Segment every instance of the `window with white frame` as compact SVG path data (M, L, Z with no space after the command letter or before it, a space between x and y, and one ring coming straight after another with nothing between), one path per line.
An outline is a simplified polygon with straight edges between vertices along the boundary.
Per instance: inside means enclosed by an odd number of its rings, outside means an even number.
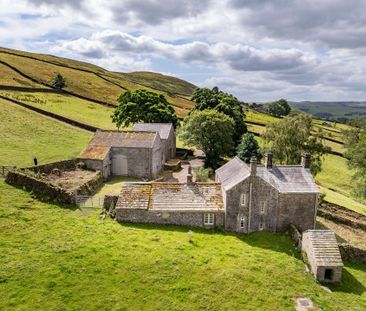
M263 223L259 223L259 231L263 231L264 227L264 224Z
M266 213L266 201L260 201L259 207L260 211L260 215L261 213L262 215Z
M241 206L245 206L246 208L248 200L248 195L246 193L242 193L240 199L240 204Z
M214 223L214 214L212 213L205 213L204 216L204 224L207 225L213 225Z
M240 228L243 229L245 228L245 217L241 217L240 220Z

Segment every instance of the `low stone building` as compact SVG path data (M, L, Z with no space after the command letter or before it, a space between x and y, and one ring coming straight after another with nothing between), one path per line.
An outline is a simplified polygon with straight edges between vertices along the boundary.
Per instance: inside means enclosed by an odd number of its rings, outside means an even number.
M150 132L146 131L142 132L134 131L97 131L85 149L81 153L78 158L84 162L88 169L98 170L102 171L104 178L108 178L113 175L118 176L128 176L138 178L155 179L162 170L163 164L163 146L158 132Z
M174 128L171 123L138 123L134 125L132 130L137 131L158 132L160 136L162 143L164 151L164 162L165 162L175 157L176 153L176 138Z
M302 242L302 250L306 255L309 266L316 279L321 282L333 283L341 281L343 267L343 263L336 238L334 232L330 230L308 230L303 233Z
M256 231L286 231L291 223L301 231L315 228L315 223L317 208L318 189L310 171L310 155L305 154L302 159L302 165L272 165L272 154L266 154L265 165L258 165L255 159L248 165L237 157L234 158L216 171L216 181L222 183L222 193L225 210L225 230L248 233Z
M225 214L221 196L221 189L219 184L215 183L161 183L154 182L150 183L124 183L116 205L115 211L116 219L122 221L142 223L167 224L206 227L223 226Z

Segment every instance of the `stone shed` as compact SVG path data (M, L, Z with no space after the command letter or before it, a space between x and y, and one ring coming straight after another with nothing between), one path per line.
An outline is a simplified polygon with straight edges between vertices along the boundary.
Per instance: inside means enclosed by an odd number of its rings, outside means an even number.
M176 138L174 128L171 123L136 123L133 127L133 131L139 131L158 132L160 136L162 143L164 151L164 162L176 157Z
M89 169L98 170L102 171L103 177L107 179L111 176L128 176L138 178L153 179L157 177L162 170L163 164L163 146L158 132L117 131L106 131L98 130L95 134L87 146L81 153L78 158L84 162Z
M273 165L272 156L269 152L266 156L265 165L258 165L256 159L252 159L251 163L247 164L237 157L234 158L216 171L216 181L222 183L222 195L226 213L225 230L247 233L258 231L286 231L292 223L301 231L315 228L315 222L317 207L318 190L310 170L310 155L303 155L302 165Z
M216 183L161 183L157 182L147 183L138 182L140 183L124 183L116 205L116 219L119 221L142 223L167 224L180 225L211 228L217 226L223 226L225 213L222 201L220 185Z
M308 230L303 233L302 242L302 250L306 255L311 271L317 280L321 282L335 283L341 281L343 265L340 252L334 232L330 230Z

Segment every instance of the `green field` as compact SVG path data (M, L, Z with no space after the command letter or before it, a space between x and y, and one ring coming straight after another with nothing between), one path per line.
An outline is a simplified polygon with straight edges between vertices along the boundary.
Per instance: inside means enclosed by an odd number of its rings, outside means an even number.
M0 165L30 166L33 165L33 158L36 156L40 164L57 160L71 158L77 156L87 143L91 137L91 133L76 128L53 120L30 111L26 109L4 101L0 99L0 140L1 144L0 161Z
M114 110L114 108L104 106L80 99L76 97L64 94L46 93L32 92L32 93L12 91L0 91L0 95L8 97L27 104L53 113L77 121L103 129L116 129L116 126L111 121L111 116Z
M107 218L103 222L99 217L99 211L94 209L71 209L43 203L34 199L27 193L9 186L0 181L0 273L0 310L244 310L294 310L293 297L308 296L324 310L364 310L366 306L366 266L346 264L341 285L331 286L333 293L327 293L316 283L311 275L305 273L304 266L287 235L283 234L260 233L243 235L193 229L191 241L187 233L190 229L185 227L119 224Z

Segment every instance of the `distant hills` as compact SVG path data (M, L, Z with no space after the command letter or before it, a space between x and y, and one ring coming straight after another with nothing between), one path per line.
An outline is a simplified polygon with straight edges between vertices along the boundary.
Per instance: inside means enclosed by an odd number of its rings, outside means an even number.
M345 122L346 120L358 118L366 118L366 101L351 101L347 102L343 101L338 102L324 101L303 101L299 102L290 102L290 105L294 108L313 115L318 118L335 121L341 122Z

